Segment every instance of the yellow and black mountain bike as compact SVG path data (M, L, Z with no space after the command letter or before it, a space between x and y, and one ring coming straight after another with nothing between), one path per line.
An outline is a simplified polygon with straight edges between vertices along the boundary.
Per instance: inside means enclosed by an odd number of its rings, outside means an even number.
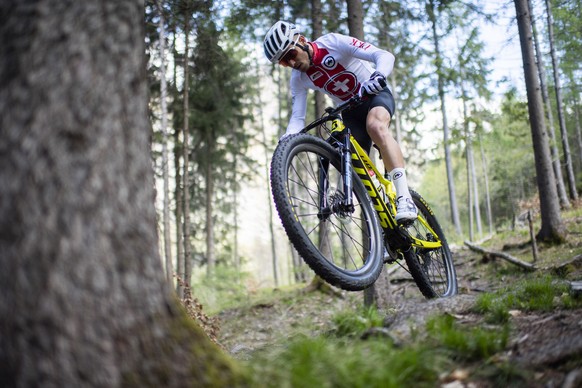
M326 108L326 114L305 127L300 133L286 137L280 141L274 153L271 166L271 186L275 204L287 235L295 248L309 266L324 280L340 288L353 291L362 290L372 285L378 278L384 264L405 261L407 268L423 295L428 298L450 296L457 293L457 280L451 253L442 230L430 206L418 193L411 191L414 202L420 212L417 220L402 225L395 222L396 194L392 183L381 174L368 155L357 142L341 119L341 112L354 108L362 102L362 98L355 97L335 108ZM324 128L329 135L326 139L306 133L317 127Z

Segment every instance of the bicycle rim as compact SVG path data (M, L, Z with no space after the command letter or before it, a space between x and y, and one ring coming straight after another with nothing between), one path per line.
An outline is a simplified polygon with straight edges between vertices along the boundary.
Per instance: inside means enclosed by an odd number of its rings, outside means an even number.
M273 160L271 181L274 199L284 227L293 245L309 266L322 278L332 284L347 290L361 290L371 285L378 277L382 268L381 249L381 235L375 212L364 187L355 174L353 174L354 189L351 194L354 202L354 211L341 211L338 206L346 196L343 190L339 156L333 147L319 139L308 135L299 135L289 139L276 150ZM323 217L320 206L322 197L330 210ZM319 176L323 174L323 181Z
M420 214L428 224L429 228L418 219L411 224L407 229L410 235L422 240L432 241L436 241L435 232L442 243L442 247L435 249L427 249L411 247L409 251L405 253L405 258L410 271L416 283L423 295L429 298L436 297L445 297L457 294L457 284L456 273L450 250L443 232L434 214L424 199L418 193L411 191L414 202L418 209Z

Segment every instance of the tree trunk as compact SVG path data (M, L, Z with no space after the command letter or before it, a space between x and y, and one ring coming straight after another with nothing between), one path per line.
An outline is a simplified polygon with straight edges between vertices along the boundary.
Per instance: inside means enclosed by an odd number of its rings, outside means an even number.
M479 188L476 171L474 154L473 149L472 143L471 141L470 153L470 157L469 157L473 191L474 204L473 205L475 213L475 221L477 228L477 233L482 236L483 231L480 204Z
M166 101L167 97L166 67L165 46L166 33L165 32L165 22L162 1L158 0L156 6L158 10L159 16L160 58L160 79L161 83L160 87L161 117L162 147L163 190L163 227L165 263L166 275L169 282L173 282L173 265L171 247L170 229L169 180L168 152L167 111L167 105Z
M547 15L548 30L553 71L555 92L556 98L558 119L560 127L561 137L564 155L565 164L568 182L570 198L575 201L578 197L572 163L571 155L569 145L567 128L566 127L562 102L560 81L559 74L559 66L557 57L554 46L553 25L553 19L550 0L545 0Z
M207 154L206 161L206 248L207 270L207 274L210 275L214 273L214 269L216 264L214 230L214 208L213 204L214 198L214 182L211 155L214 153L215 145L214 135L211 130L207 134L206 145L207 143L206 156Z
M184 248L182 216L183 211L183 190L182 186L183 182L182 178L181 169L182 142L180 138L181 129L184 125L175 119L174 122L174 151L173 149L174 156L175 186L174 190L175 210L176 249L176 274L182 278L184 271L184 263L183 250ZM178 55L176 51L176 34L174 30L173 37L173 53L174 57L173 76L173 84L174 98L178 100L177 79L177 60ZM182 282L177 281L176 284L176 290L178 298L182 299L184 292ZM174 115L175 118L179 115Z
M123 386L241 386L232 364L189 319L179 306L165 278L157 243L150 142L145 74L143 3L137 0L84 2L48 0L41 2L5 2L0 4L0 153L0 236L0 385L14 387L37 386L65 387L96 386L118 387Z
M473 200L474 202L473 193L473 180L471 175L472 171L471 167L472 147L471 137L470 133L468 112L466 91L465 90L463 80L460 81L462 103L463 105L463 127L465 139L465 153L466 163L467 185L467 207L468 211L469 241L474 241L474 223ZM462 64L460 69L461 73L461 77L464 78Z
M548 120L548 128L550 139L550 146L553 169L555 176L561 208L570 208L570 203L566 192L560 161L560 157L558 148L556 142L552 109L547 86L546 81L547 80L543 58L540 48L535 21L533 14L531 0L528 0L528 4L530 12L530 19L537 62L537 65L543 101L546 108L546 112Z
M185 12L185 26L184 33L185 39L184 66L183 108L183 142L182 149L183 153L182 157L183 161L183 189L182 193L183 231L184 253L184 271L182 278L186 285L190 287L191 273L192 275L191 262L190 220L190 202L189 163L190 142L189 139L189 51L190 17L187 10Z
M578 101L574 100L573 103L574 118L575 122L575 127L576 137L578 145L578 156L580 161L582 161L582 131L580 123L580 117Z
M364 40L364 32L363 25L364 15L363 8L361 0L346 0L348 17L347 19L348 23L348 27L350 35L360 40Z
M381 307L389 302L387 295L390 295L390 284L387 276L384 275L379 277L377 281L370 287L364 290L364 304L367 306ZM364 17L362 4L361 0L347 0L348 10L348 23L350 35L361 40L365 40L363 26L363 21ZM385 275L385 268L383 272Z
M443 136L445 158L451 215L451 219L458 235L462 235L462 231L461 226L456 196L455 189L454 177L450 147L450 138L448 123L445 98L445 85L442 73L442 60L440 52L440 47L439 38L437 32L437 22L435 12L436 7L433 0L429 0L427 7L427 11L431 24L433 36L433 43L435 47L435 59L438 81L438 92L441 105L441 111L443 122Z
M528 100L528 108L531 128L540 204L542 226L537 237L544 241L563 242L565 230L561 219L559 203L552 166L549 145L549 140L545 128L543 114L543 106L537 73L537 68L534 58L529 11L527 0L514 0L521 46L524 71Z
M483 173L485 185L486 200L487 216L488 221L489 233L491 236L493 233L493 222L491 200L490 195L488 173L487 160L485 154L483 145L481 139L479 138L481 156Z

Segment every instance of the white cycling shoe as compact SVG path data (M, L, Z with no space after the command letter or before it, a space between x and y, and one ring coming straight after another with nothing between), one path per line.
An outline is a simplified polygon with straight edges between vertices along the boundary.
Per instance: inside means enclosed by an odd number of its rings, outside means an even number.
M406 223L411 222L417 219L418 214L418 210L413 201L412 198L400 196L396 202L397 213L395 218L398 223Z

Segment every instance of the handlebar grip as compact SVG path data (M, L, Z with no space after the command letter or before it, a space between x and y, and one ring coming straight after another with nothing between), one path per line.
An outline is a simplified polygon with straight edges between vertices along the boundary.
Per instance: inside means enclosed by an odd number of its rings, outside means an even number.
M386 88L387 86L387 82L385 77L381 77L378 81L380 85L381 86L383 87L381 88Z

